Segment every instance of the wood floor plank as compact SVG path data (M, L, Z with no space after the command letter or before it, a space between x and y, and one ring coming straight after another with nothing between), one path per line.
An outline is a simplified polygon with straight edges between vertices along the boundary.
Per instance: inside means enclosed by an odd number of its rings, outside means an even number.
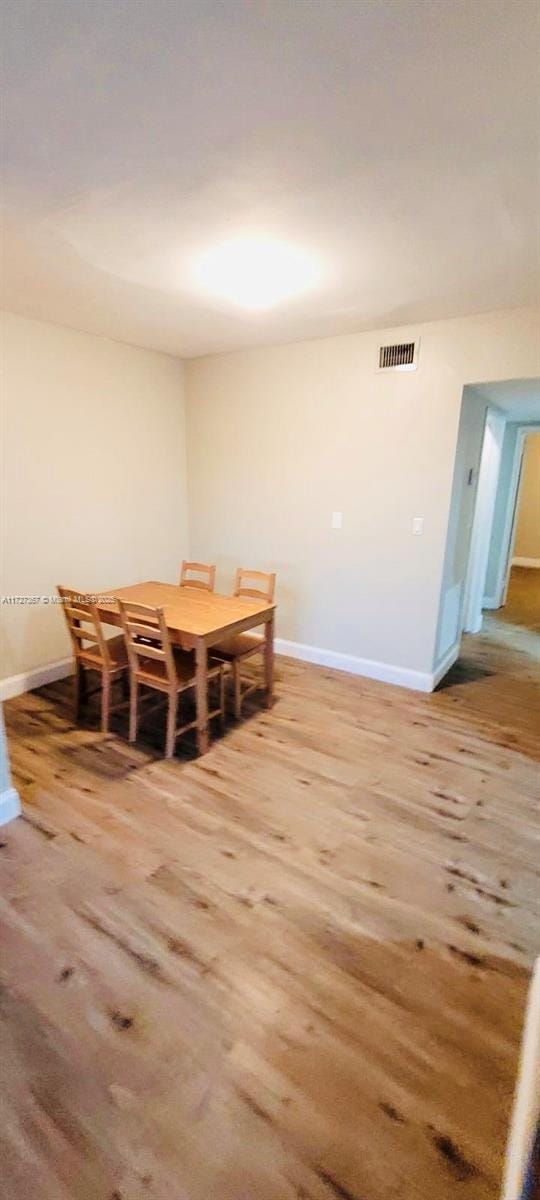
M230 727L201 760L185 745L171 763L159 758L161 730L151 728L135 749L124 740L121 716L107 738L99 732L97 707L77 730L71 724L68 680L17 698L5 706L14 774L25 816L0 832L1 1183L6 1200L323 1200L494 1200L498 1196L530 968L540 946L540 657L538 572L518 572L507 612L487 619L482 635L465 639L463 656L435 695L426 696L285 659L277 660L277 704L269 712L247 702L248 720Z

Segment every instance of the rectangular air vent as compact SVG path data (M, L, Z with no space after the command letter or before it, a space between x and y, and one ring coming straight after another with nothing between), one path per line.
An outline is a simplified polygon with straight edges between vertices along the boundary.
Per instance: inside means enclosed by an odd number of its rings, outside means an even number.
M379 346L378 370L415 370L417 365L419 345L419 341L414 341L397 344Z

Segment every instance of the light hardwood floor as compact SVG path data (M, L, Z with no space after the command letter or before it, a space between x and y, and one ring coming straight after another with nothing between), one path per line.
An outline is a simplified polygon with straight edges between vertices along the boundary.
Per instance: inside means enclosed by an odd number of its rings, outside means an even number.
M5 705L14 772L24 805L24 818L0 831L2 975L1 1008L0 1191L11 1200L473 1200L498 1197L529 971L540 940L538 835L540 694L539 640L518 603L513 623L490 617L482 636L464 641L464 657L435 695L424 696L281 658L277 663L277 704L230 730L203 759L162 760L94 727L71 728L66 681Z

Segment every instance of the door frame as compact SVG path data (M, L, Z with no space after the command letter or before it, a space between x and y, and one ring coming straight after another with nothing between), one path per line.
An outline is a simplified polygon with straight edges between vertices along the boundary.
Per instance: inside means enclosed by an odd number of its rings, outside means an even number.
M481 628L486 576L500 470L502 449L508 414L490 404L486 414L471 535L467 573L465 582L462 627L464 633L478 633Z

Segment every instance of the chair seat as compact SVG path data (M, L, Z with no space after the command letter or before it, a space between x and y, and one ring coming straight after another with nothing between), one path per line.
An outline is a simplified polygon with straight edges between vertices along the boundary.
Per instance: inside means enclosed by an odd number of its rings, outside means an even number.
M124 637L122 635L106 640L107 647L111 662L111 670L117 670L127 668L128 663L126 646ZM87 664L97 669L101 669L105 666L104 661L99 654L94 648L80 651L80 658Z
M168 679L165 662L151 658L145 659L141 657L136 674L137 680L142 683L146 683L150 686L163 685L168 689ZM195 673L196 669L194 654L180 650L173 649L175 665L180 689L195 685ZM223 664L217 661L212 662L209 657L208 666L208 678L212 678L219 674Z
M213 654L218 657L228 661L258 652L263 652L265 643L264 637L256 634L234 634L225 638L216 645L211 648Z

